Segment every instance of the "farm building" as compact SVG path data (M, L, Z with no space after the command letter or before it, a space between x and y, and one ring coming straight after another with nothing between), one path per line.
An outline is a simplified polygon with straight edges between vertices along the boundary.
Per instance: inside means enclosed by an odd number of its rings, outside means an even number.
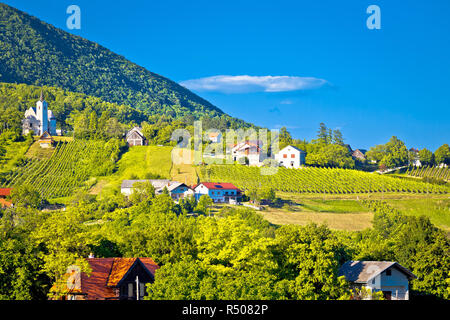
M87 261L92 271L89 276L84 272L81 272L80 268L75 265L68 267L65 277L65 281L62 285L67 292L62 299L65 300L142 300L146 294L145 285L154 281L155 271L160 267L150 258L97 258L89 257ZM57 287L55 284L50 291L55 292Z
M287 168L299 168L300 166L305 164L305 160L306 152L293 146L289 145L288 145L277 153L276 155L275 153L275 160L277 160L281 166L283 166Z
M366 160L366 154L367 150L363 149L357 149L352 152L352 157L355 159L362 161Z
M54 142L54 140L52 136L46 131L39 137L39 144L41 148L50 148L53 146Z
M263 153L261 149L262 145L262 141L256 140L249 140L235 144L232 148L231 153L232 151L232 157L233 161L241 161L249 164L250 165L260 165L265 158Z
M136 146L140 145L141 146L146 145L148 144L147 140L143 134L142 129L138 127L134 127L134 128L127 132L126 137L125 139L129 146Z
M182 198L185 198L190 196L194 196L194 192L190 187L183 183L177 182L173 182L167 186L169 193L173 200L177 201ZM163 191L160 188L161 192Z
M209 132L205 135L207 135L208 140L212 142L213 143L220 143L222 138L222 134L219 132Z
M385 299L390 300L409 300L409 281L417 277L407 269L396 262L380 261L348 261L339 269L339 276L344 276L348 281L352 282L354 287L364 287L370 289L370 291L382 291Z
M193 187L195 193L195 197L198 201L202 195L209 195L213 201L213 202L218 203L235 203L241 199L242 195L240 190L231 183L221 183L203 182Z
M135 182L136 183L143 183L150 182L155 189L155 194L162 194L165 187L169 193L173 200L178 200L189 196L194 195L194 191L190 187L183 183L178 182L165 179L152 179L148 180L123 180L121 187L121 193L129 197L133 192Z

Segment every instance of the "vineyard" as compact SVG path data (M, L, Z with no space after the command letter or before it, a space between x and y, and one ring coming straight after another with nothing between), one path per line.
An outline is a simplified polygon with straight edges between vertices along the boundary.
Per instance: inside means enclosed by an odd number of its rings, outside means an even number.
M12 187L22 185L29 185L39 192L42 197L47 199L66 196L70 195L74 189L78 187L92 175L101 175L113 171L119 152L119 145L112 140L107 143L100 141L75 140L72 142L58 142L56 147L50 158L42 160L36 159L31 159L21 168L12 172L6 177L2 187Z
M224 182L231 182L243 190L264 186L271 187L278 191L301 193L318 193L341 194L358 193L389 192L432 193L445 194L450 191L449 187L445 186L391 177L349 169L313 168L292 169L280 168L275 172L276 168L266 168L250 167L239 165L213 165L211 166L203 167L199 170L201 179L205 181Z
M438 168L440 167L411 167L413 168L409 168L406 174L410 176L418 177L422 178L427 177L432 178L449 181L450 179L450 169L446 167Z

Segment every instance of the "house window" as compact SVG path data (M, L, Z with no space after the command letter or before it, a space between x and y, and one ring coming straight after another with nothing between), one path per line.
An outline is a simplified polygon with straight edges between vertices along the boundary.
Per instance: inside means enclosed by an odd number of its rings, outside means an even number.
M287 158L287 154L283 154L283 158Z
M140 291L140 295L142 298L145 294L145 284L143 283L139 283L140 289L139 287Z
M391 269L387 269L389 270L386 270L386 276L391 276Z
M295 154L291 154L291 158L295 158Z
M132 297L134 296L133 283L128 283L128 297Z
M375 284L375 278L372 279L372 284Z

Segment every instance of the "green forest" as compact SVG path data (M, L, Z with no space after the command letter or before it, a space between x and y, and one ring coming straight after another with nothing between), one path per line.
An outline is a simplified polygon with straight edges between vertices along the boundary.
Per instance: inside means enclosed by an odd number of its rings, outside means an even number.
M339 265L349 260L397 261L412 271L418 277L411 282L412 295L416 297L425 296L446 299L450 298L450 254L450 242L445 233L435 227L428 218L405 216L382 201L365 200L360 203L375 212L372 228L357 232L331 230L325 225L308 224L304 226L288 225L282 226L272 225L251 209L224 208L215 216L210 216L202 203L183 202L175 204L168 194L156 195L151 192L141 192L127 199L119 194L99 200L84 191L76 193L65 211L38 211L38 195L28 197L12 210L3 211L0 221L0 299L45 299L66 293L52 286L65 280L66 266L76 263L89 275L89 270L84 259L92 252L97 257L152 257L161 267L156 273L155 282L147 286L147 299L347 299L363 293L352 290L345 278L338 276ZM198 218L186 215L193 205L199 214Z

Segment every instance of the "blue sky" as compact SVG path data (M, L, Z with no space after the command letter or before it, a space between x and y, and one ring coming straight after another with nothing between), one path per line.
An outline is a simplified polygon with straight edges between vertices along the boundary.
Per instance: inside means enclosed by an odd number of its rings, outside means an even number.
M96 42L157 73L190 87L198 94L231 115L259 125L275 129L285 125L295 138L314 139L320 121L333 129L339 128L352 148L368 148L376 144L386 143L393 134L405 141L408 147L426 148L434 150L444 143L450 143L450 18L450 0L427 1L373 0L259 1L192 1L158 0L115 2L104 1L66 0L9 0L4 2L65 30ZM66 26L66 7L76 3L81 9L81 30L68 30ZM381 30L368 30L366 8L373 3L381 8Z

